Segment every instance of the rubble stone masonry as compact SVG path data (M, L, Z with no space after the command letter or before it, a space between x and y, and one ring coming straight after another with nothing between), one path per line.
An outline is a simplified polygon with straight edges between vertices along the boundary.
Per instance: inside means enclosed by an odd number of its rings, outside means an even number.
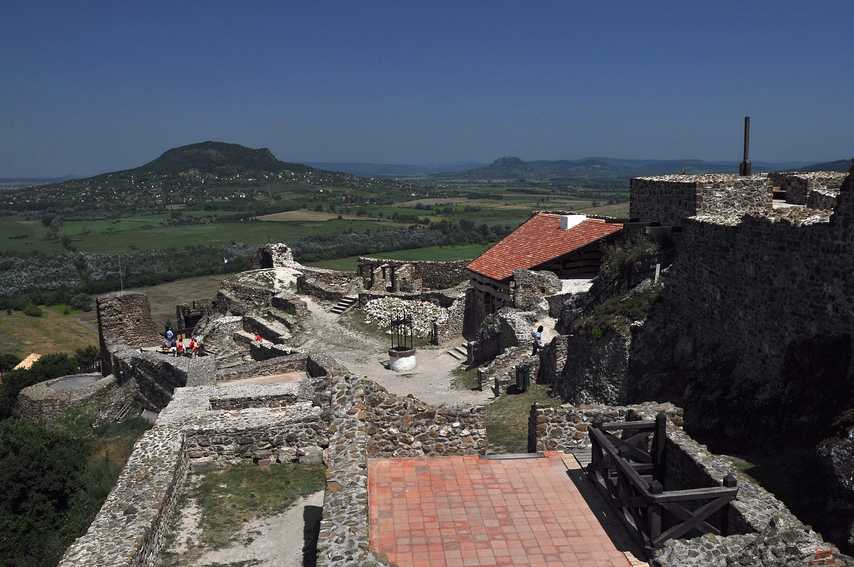
M736 439L753 439L765 435L821 435L839 413L853 406L854 379L851 364L854 315L854 190L850 176L833 214L807 209L783 209L772 214L740 218L703 216L686 220L677 258L665 280L663 301L653 306L642 331L632 343L629 399L672 399L685 405L689 431L703 431Z
M681 226L688 217L698 215L740 215L750 213L759 213L772 209L772 186L767 176L759 175L748 177L726 174L704 174L700 175L670 175L633 178L631 184L630 218L644 222L658 223L668 226Z

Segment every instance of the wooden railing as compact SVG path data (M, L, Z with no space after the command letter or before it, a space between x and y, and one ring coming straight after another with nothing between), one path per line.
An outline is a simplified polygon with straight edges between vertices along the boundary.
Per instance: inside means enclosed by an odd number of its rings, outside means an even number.
M592 459L587 468L588 475L600 491L615 507L620 518L638 542L649 550L660 546L669 539L698 534L710 533L718 535L728 535L728 504L736 497L738 489L735 477L729 474L724 478L721 486L664 491L665 471L664 455L666 440L666 416L660 413L654 421L612 422L589 427L589 434L592 444Z

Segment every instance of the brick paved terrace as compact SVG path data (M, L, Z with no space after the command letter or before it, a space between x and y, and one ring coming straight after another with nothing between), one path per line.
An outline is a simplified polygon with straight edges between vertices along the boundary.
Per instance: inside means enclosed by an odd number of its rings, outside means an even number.
M505 459L488 459L477 456L385 459L370 459L369 464L369 491L371 548L399 567L458 567L522 565L529 566L627 567L633 565L625 551L638 551L630 546L628 536L610 518L610 512L586 480L572 457L551 451L541 458Z

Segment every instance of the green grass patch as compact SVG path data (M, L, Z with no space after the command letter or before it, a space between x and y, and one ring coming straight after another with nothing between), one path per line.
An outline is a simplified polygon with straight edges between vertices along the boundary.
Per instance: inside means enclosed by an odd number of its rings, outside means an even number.
M280 464L262 468L254 464L240 464L227 469L206 474L196 489L194 494L202 509L202 542L217 549L227 545L246 522L258 518L271 516L284 511L300 497L308 495L323 489L325 485L325 468L321 465Z
M452 386L457 389L474 390L479 388L478 374L477 373L478 369L475 367L470 368L460 367L452 371Z
M520 394L506 394L499 397L486 407L486 413L485 418L488 443L490 451L501 453L523 453L527 451L528 423L531 405L535 403L542 406L558 406L561 402L550 397L548 387L544 385L531 383L527 392Z

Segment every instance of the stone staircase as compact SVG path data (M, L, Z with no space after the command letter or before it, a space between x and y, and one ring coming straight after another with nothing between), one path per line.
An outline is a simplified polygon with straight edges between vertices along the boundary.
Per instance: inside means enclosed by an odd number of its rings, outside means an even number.
M330 312L336 315L340 315L354 306L357 302L358 298L354 296L343 296L338 302L335 306L333 306Z
M453 347L447 351L448 355L462 363L466 362L468 358L467 346L466 342L461 345L458 345Z

